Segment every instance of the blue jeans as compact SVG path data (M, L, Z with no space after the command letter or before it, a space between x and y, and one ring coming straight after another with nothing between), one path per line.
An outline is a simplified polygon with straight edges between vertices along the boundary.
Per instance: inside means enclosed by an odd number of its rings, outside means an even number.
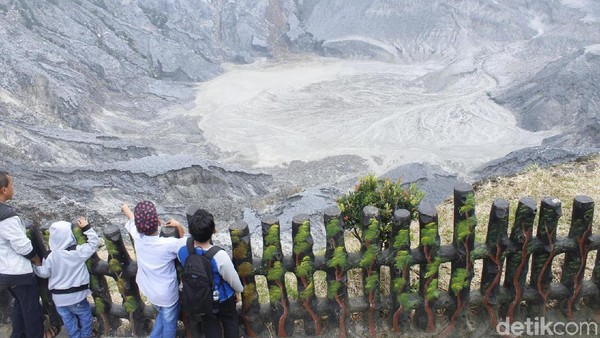
M176 336L177 323L179 315L179 301L173 305L169 307L164 307L153 305L158 312L156 316L153 328L150 335L151 338L175 338Z
M65 306L57 306L56 309L63 321L66 330L70 338L87 338L92 336L92 327L93 319L90 305L87 299L83 299L82 301L73 305Z

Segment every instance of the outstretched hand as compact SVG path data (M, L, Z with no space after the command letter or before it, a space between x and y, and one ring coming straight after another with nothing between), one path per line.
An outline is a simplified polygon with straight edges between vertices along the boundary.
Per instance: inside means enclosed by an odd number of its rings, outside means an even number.
M122 203L120 207L122 212L128 219L132 219L134 218L134 214L133 213L130 209L128 205L126 203Z
M169 219L165 224L165 226L169 227L173 227L177 228L179 236L179 238L183 238L185 234L185 232L182 225L177 221L174 219Z

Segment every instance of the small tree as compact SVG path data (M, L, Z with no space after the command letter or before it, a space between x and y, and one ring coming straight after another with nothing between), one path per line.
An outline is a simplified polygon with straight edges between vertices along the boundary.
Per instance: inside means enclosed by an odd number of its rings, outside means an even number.
M414 218L417 216L417 211L418 205L424 197L424 192L417 188L415 184L411 184L407 187L402 187L400 179L393 183L390 179L384 179L380 180L371 174L361 178L353 191L338 198L337 202L342 214L345 228L350 229L356 238L364 243L363 234L365 230L361 222L361 212L365 206L373 206L380 209L381 223L380 238L383 245L387 248L391 234L391 224L394 211L398 209L405 209L410 211Z

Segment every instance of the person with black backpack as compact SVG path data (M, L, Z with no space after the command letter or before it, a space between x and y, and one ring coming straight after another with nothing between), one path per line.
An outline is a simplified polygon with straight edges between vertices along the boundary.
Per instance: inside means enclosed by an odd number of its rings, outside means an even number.
M236 301L240 301L240 295L243 290L243 286L231 259L227 253L219 247L211 244L212 235L215 231L214 216L206 211L199 208L188 221L188 229L191 236L185 245L178 250L178 258L183 267L181 278L183 287L181 296L182 308L190 314L189 328L192 337L200 337L198 323L202 323L202 330L207 338L223 337L228 338L239 338L239 315L236 308Z

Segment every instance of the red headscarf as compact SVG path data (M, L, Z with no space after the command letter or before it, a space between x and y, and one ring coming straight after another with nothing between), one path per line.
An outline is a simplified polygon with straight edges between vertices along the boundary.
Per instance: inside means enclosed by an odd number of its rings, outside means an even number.
M152 202L148 201L142 201L135 206L134 213L134 218L136 227L138 232L146 235L150 235L154 233L158 230L159 221L155 206Z

